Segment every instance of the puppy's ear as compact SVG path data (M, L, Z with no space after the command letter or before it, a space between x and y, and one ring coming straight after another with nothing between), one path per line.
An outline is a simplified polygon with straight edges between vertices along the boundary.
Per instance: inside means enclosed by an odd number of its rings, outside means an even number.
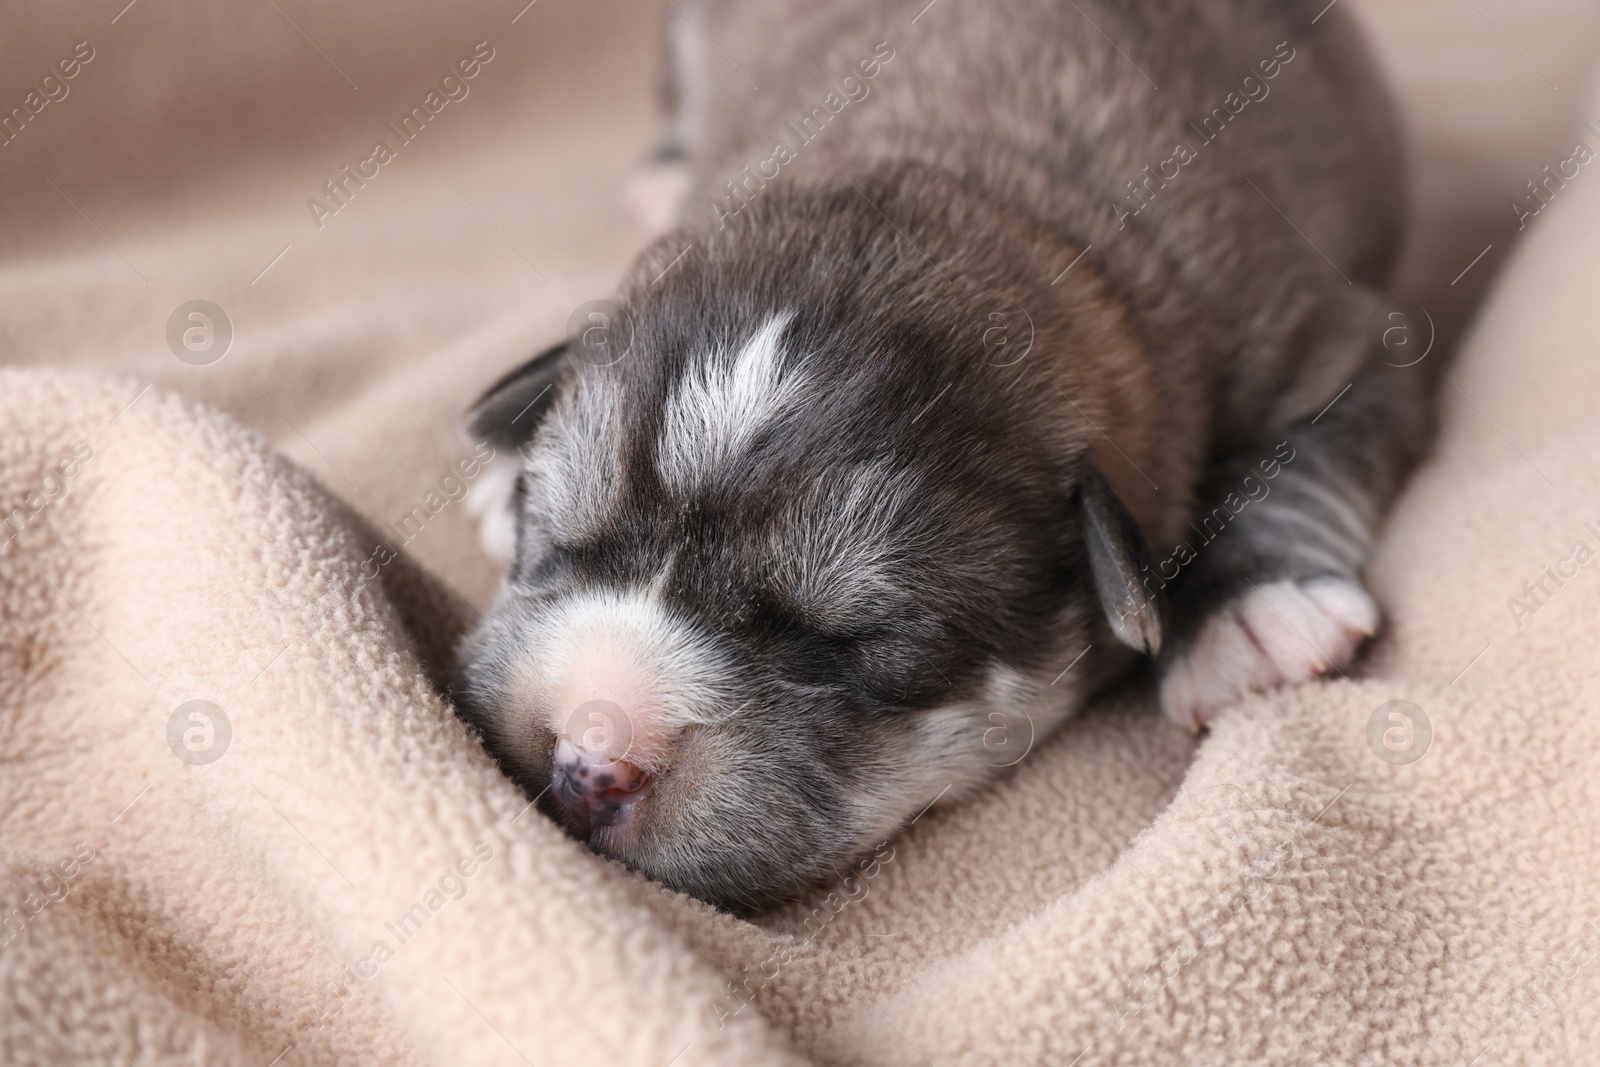
M473 440L487 441L498 449L515 450L530 440L554 399L556 384L567 361L568 342L564 341L543 351L493 384L471 408L467 421L468 431Z
M1152 562L1149 547L1133 516L1097 467L1090 463L1085 469L1078 488L1078 509L1095 588L1111 629L1120 642L1149 655L1158 654L1162 641L1162 603L1143 583L1140 575Z

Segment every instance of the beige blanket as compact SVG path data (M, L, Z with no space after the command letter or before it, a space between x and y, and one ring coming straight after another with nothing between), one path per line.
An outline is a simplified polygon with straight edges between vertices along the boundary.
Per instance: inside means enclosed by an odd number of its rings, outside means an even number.
M149 0L121 9L19 13L0 47L1 90L31 115L0 152L7 227L0 276L0 619L0 1061L9 1064L939 1064L1558 1064L1592 1062L1600 1045L1600 669L1600 334L1592 295L1600 258L1600 166L1583 166L1521 234L1511 200L1582 139L1600 151L1599 104L1579 91L1600 19L1575 3L1365 6L1417 144L1420 229L1407 260L1405 290L1436 315L1443 345L1495 271L1494 297L1446 386L1439 452L1401 501L1373 574L1390 626L1351 677L1246 702L1197 744L1126 693L1090 711L972 803L928 813L839 884L756 924L718 914L589 855L528 807L457 723L431 683L493 583L458 500L480 467L454 428L459 410L493 374L557 334L573 306L605 291L640 238L614 208L626 166L646 143L654 8L533 4L174 7ZM451 93L424 131L336 203L324 191L434 89Z

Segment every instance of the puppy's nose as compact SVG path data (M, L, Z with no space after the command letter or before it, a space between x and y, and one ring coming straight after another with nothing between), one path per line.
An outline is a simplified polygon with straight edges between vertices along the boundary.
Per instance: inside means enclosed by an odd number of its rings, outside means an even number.
M575 831L585 839L595 828L611 825L627 817L648 788L651 776L626 761L609 759L605 754L587 751L563 736L558 740L553 757L551 795L569 815Z

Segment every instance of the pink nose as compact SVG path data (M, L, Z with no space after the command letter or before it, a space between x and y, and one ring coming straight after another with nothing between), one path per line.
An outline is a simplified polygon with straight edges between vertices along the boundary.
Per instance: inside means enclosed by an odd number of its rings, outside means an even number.
M560 737L554 752L550 794L571 817L573 831L586 839L594 828L615 824L630 815L635 804L649 788L650 776L626 761L608 759L605 755L580 748L565 737Z

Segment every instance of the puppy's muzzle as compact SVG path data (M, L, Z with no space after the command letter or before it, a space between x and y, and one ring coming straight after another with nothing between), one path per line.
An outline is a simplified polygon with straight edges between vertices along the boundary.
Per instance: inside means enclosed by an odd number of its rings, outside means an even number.
M625 822L631 815L635 805L648 792L651 776L624 760L611 760L602 753L589 752L562 736L554 749L550 794L568 815L571 828L579 838L587 839L595 829Z

